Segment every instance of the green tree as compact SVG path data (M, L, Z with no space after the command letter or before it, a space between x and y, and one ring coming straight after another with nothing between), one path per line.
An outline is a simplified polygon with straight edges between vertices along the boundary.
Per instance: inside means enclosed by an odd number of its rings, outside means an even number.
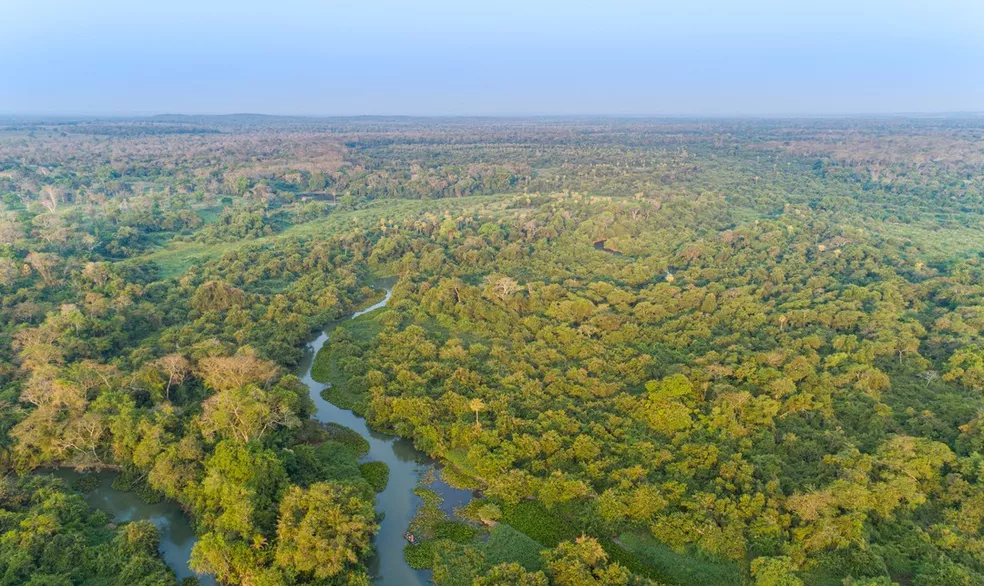
M541 571L531 572L516 563L503 563L492 567L484 576L475 578L472 586L548 586L547 576Z
M803 581L795 575L796 568L791 558L780 555L780 557L760 557L753 560L751 564L751 572L755 582L755 586L803 586Z
M322 579L338 575L348 567L353 567L369 552L371 536L377 529L372 503L364 498L364 492L348 484L329 482L312 484L307 490L295 486L287 492L281 504L277 533L276 561L279 565Z
M246 444L229 440L223 440L217 444L213 453L205 462L204 477L196 491L194 511L204 525L224 534L237 536L241 539L251 542L255 539L269 539L274 533L276 521L276 507L288 479L282 463L273 451L264 449L254 442Z
M618 563L608 563L608 557L598 541L591 537L583 536L572 542L566 540L556 548L544 553L552 582L558 586L623 586L629 584L630 572Z

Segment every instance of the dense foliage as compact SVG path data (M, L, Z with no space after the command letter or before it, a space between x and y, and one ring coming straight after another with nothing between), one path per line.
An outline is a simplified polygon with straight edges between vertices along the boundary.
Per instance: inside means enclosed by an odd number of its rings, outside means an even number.
M4 478L0 484L0 583L7 585L24 585L102 584L113 586L160 586L177 584L174 575L158 556L158 530L148 521L139 521L116 526L110 523L105 514L91 510L80 495L71 493L55 479L42 476L17 479Z
M377 297L367 285L374 273L399 276L390 305L338 329L317 359L314 374L333 383L326 395L446 462L445 478L482 494L454 519L429 502L415 523L424 542L407 555L439 584L910 584L925 586L984 583L984 422L984 284L980 260L984 132L978 120L681 121L617 120L324 120L182 117L126 121L11 121L0 133L0 385L3 468L25 476L5 482L1 565L14 582L96 584L107 571L168 584L152 532L138 522L112 530L79 497L32 474L40 467L112 468L143 494L174 500L191 514L199 536L191 564L229 584L365 584L375 522L372 496L386 485L386 467L363 462L365 443L345 429L317 426L307 388L291 373L311 332ZM39 537L68 542L85 562L69 572L55 553L16 547Z

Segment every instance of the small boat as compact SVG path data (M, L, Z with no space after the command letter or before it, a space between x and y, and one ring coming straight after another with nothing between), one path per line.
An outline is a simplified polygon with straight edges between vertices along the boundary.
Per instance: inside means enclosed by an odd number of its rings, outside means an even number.
M413 534L407 531L404 535L405 539L412 545L417 545L417 543Z

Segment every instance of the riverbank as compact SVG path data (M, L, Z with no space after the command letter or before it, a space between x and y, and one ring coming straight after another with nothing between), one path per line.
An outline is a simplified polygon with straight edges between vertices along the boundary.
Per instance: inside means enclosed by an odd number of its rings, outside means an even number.
M315 357L328 340L331 334L340 324L385 307L390 299L396 279L392 277L378 280L375 286L386 291L381 300L347 318L327 325L323 330L307 347L300 366L301 380L308 388L316 407L314 418L323 423L341 425L356 432L368 441L369 449L362 462L383 462L389 467L389 478L385 489L376 495L376 511L381 517L380 528L374 537L375 555L368 565L375 584L381 586L423 586L430 583L430 571L413 569L406 561L403 552L406 542L404 534L424 501L414 492L424 476L439 471L439 463L415 449L409 440L371 430L363 417L350 410L338 406L323 398L322 393L329 385L315 381L312 372ZM472 497L472 491L454 488L438 478L427 486L442 496L444 507L450 511L469 502Z
M118 473L108 470L95 472L81 473L64 467L50 471L52 475L61 478L70 485L80 477L93 478L98 482L92 489L82 492L89 505L111 515L115 523L146 520L154 524L158 531L161 557L174 572L179 582L188 577L197 577L201 586L215 586L217 581L211 576L195 574L190 568L189 563L192 549L197 540L190 518L176 502L166 500L156 503L150 504L141 499L135 492L116 490L112 484Z

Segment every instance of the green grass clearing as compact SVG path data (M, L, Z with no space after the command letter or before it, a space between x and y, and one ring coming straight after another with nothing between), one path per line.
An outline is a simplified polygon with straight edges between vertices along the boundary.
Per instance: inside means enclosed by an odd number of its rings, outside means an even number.
M367 228L379 222L426 212L441 213L458 213L479 208L509 213L506 209L508 203L514 199L516 195L492 195L461 198L433 200L379 200L371 202L358 210L334 211L326 217L290 226L278 234L244 241L219 242L210 244L172 240L161 248L134 258L139 261L153 262L157 264L162 278L173 278L184 274L191 266L220 257L225 252L247 246L262 246L271 244L283 239L327 235L360 227ZM213 213L220 214L221 208L201 211L204 220Z
M516 562L529 571L545 570L545 563L539 552L545 547L540 543L507 524L500 523L491 530L488 540L485 544L485 551L489 565L496 565L502 563Z
M625 533L619 539L627 552L634 554L639 560L654 569L656 577L666 583L684 586L711 586L732 585L739 586L747 583L737 564L726 560L716 560L691 552L678 553L649 535L630 533Z

